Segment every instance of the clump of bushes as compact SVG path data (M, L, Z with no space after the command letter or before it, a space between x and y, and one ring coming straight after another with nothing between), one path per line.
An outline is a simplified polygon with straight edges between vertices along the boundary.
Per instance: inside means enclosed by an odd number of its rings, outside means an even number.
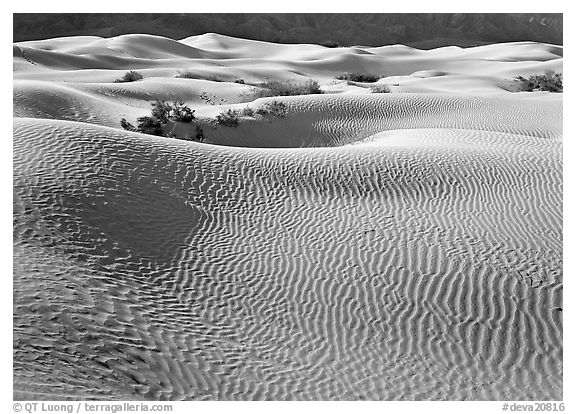
M377 76L372 74L356 73L346 73L336 76L336 79L340 80L344 80L356 82L372 83L376 82L381 78Z
M193 110L186 106L183 101L176 101L171 103L159 100L152 103L151 116L146 116L137 118L137 125L135 126L130 123L123 117L120 122L123 129L134 132L137 132L151 135L176 137L171 132L165 133L164 128L168 121L190 123L195 119ZM195 140L203 142L206 137L203 131L197 123L196 128Z
M373 93L391 93L391 91L388 85L378 85L373 87L372 86L371 91Z
M520 76L515 77L514 80L518 86L520 91L538 91L561 92L563 91L563 74L552 71L547 71L542 75L532 75L527 78Z
M179 78L194 79L198 79L199 77L194 73L190 71L185 71L181 72L177 72L179 73L174 77Z
M152 106L152 117L153 117L160 121L158 122L165 123L168 121L168 114L171 108L171 105L165 101L159 101L159 100L151 104Z
M176 78L195 79L201 79L216 82L226 82L226 80L218 76L214 75L204 76L198 75L198 74L191 71L181 71L175 76ZM233 82L238 83L243 83L245 82L241 79L237 79Z
M137 118L137 125L136 127L130 123L123 117L120 122L123 129L133 132L137 132L152 135L162 136L163 132L162 128L163 124L156 118L147 116Z
M144 116L137 119L138 124L137 128L139 132L152 135L156 135L161 136L163 131L162 128L162 123L157 119L153 117Z
M269 102L267 102L255 110L248 106L247 106L241 110L237 110L229 109L218 114L214 122L215 126L219 125L229 127L239 127L240 116L253 117L256 115L264 116L271 115L278 117L285 117L287 110L286 104L277 100Z
M255 113L255 112L251 107L247 106L246 107L242 109L241 114L243 116L253 117Z
M151 116L145 116L137 118L137 122L135 126L123 118L121 119L120 124L124 130L152 135L171 137L180 139L193 140L199 142L205 142L207 137L194 115L195 110L192 110L181 101L169 102L158 100L151 104ZM277 100L265 103L255 110L248 106L240 110L229 109L218 114L215 119L210 122L215 126L239 127L241 116L250 117L272 115L278 117L284 117L287 111L287 107L285 103ZM195 130L192 136L180 137L176 136L173 132L177 122L189 123L195 120ZM167 128L168 122L174 122L171 129Z
M236 110L228 109L227 111L219 113L216 117L216 124L231 127L239 127L239 122L240 112Z
M182 122L186 123L191 122L194 118L194 110L191 110L188 106L184 105L184 101L175 101L169 110L168 115L169 119L172 119L178 122Z
M143 75L140 73L136 71L128 71L130 72L126 72L122 78L116 80L115 83L119 83L130 82L138 81L143 79Z
M211 75L207 77L206 76L205 80L216 82L225 82L225 80L219 77L214 75Z
M192 110L181 101L167 102L158 100L152 104L152 117L158 119L161 123L165 123L170 120L180 122L191 122L194 118L194 111Z
M223 82L225 81L221 78L215 75L203 76L190 71L185 71L181 72L177 72L179 73L174 77L178 78L193 79L200 79L217 82Z
M121 126L126 130L133 132L137 132L152 135L162 136L163 131L162 128L162 123L157 119L153 117L145 116L137 118L137 125L136 127L130 123L124 118L121 119Z
M284 81L270 80L260 84L258 89L254 88L251 94L255 98L282 96L291 96L313 94L321 94L323 93L318 82L314 80L310 80L302 84Z
M259 115L264 116L269 114L275 116L280 117L284 117L287 111L287 107L285 103L275 100L270 102L266 102L263 106L257 109L256 113Z

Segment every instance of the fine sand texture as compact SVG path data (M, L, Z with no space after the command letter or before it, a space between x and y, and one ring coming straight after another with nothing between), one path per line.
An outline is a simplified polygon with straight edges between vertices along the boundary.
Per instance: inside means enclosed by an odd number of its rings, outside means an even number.
M194 400L562 400L562 93L516 92L512 77L562 69L562 47L530 42L499 44L470 48L448 47L424 51L404 46L330 48L314 45L285 45L206 34L177 41L152 35L126 35L113 38L73 37L14 44L13 216L14 220L14 399ZM119 122L150 114L151 101L180 99L193 109L208 138L203 143L124 131ZM271 80L319 83L324 94L257 98L254 85ZM286 106L285 116L241 116L237 128L211 122L222 110L250 108L255 110L276 99ZM373 73L383 77L375 84L334 79L345 72ZM145 79L127 83L113 83L128 70L138 70ZM387 85L392 93L371 93L374 85ZM174 130L184 137L192 127L182 124ZM176 78L181 72L192 72L197 79Z

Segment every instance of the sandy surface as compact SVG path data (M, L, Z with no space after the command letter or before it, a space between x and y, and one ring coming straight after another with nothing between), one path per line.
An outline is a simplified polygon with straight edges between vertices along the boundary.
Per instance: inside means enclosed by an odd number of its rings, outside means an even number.
M562 47L529 42L492 45L466 49L451 47L423 51L399 45L374 48L326 48L314 45L281 45L208 34L178 41L150 35L127 35L114 38L76 37L14 44L14 399L232 399L539 400L562 399L562 93L513 93L512 76L562 69ZM127 132L120 128L119 119L150 115L150 101L183 99L205 123L207 144ZM250 84L270 79L319 82L326 94L251 100ZM286 117L242 117L238 128L214 127L207 121L226 109L257 108L274 99L287 104ZM371 94L371 84L348 84L333 77L346 72L376 73L393 93ZM134 83L112 83L128 70L139 70L145 79ZM183 70L228 81L174 78Z

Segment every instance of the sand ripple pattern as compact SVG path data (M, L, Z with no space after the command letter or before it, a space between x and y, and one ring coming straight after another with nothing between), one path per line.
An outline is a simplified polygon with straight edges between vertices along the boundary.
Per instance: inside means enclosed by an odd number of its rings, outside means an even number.
M44 399L289 400L562 399L562 154L560 121L541 118L541 129L523 128L512 115L498 109L500 130L424 124L395 112L381 119L395 119L396 124L366 134L358 145L334 148L268 149L220 147L140 135L82 123L24 118L14 119L14 397L21 399ZM486 101L471 99L459 122L487 113ZM317 128L335 131L330 120ZM452 100L437 98L448 111ZM415 121L409 130L398 125Z
M381 132L404 129L459 129L463 130L501 132L519 135L559 139L562 134L562 97L554 94L544 94L533 96L511 94L490 96L411 94L338 95L333 94L266 99L283 101L288 107L286 118L273 118L267 122L246 122L236 129L224 128L208 130L209 142L215 144L246 147L333 147L355 143ZM254 109L267 100L261 100L252 104ZM244 105L234 105L233 108L241 109Z

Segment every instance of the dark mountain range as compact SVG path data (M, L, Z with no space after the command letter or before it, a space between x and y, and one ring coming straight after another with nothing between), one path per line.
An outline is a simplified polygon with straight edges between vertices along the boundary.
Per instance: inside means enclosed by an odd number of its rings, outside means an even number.
M211 32L237 37L283 43L314 43L335 46L365 45L376 46L399 43L422 48L430 48L448 45L466 46L513 41L536 41L563 45L563 14L498 13L466 14L339 14L333 13L311 14L296 13L282 14L157 14L62 14L53 14L14 14L14 41L34 40L75 35L94 35L108 37L130 33L146 33L181 39L189 36Z

